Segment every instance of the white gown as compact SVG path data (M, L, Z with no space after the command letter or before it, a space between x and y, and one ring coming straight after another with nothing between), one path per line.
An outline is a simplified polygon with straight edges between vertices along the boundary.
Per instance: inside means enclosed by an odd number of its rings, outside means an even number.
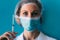
M49 37L46 35L44 35L41 31L39 35L36 39L35 37L35 40L58 40L51 37ZM21 35L17 36L14 40L24 40L23 36L23 32Z

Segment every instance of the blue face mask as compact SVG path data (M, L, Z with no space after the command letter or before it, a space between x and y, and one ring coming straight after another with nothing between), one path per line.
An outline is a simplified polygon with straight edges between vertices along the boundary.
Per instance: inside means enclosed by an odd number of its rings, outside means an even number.
M20 17L20 22L22 25L25 31L26 30L31 32L39 28L40 26L40 17L34 18L22 17Z

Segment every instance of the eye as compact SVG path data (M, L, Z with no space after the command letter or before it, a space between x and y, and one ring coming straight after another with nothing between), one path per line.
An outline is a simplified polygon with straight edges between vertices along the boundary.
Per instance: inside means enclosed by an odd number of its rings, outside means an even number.
M31 14L33 17L38 16L39 13L37 12L32 12L32 14Z
M24 12L23 14L24 16L28 16L28 12Z

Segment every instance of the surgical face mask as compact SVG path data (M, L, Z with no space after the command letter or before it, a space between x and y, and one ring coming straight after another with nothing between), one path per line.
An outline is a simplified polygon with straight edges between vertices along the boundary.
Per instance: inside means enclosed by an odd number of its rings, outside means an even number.
M40 17L33 18L25 17L21 17L20 15L20 22L22 25L25 31L26 30L31 32L39 28L40 26Z

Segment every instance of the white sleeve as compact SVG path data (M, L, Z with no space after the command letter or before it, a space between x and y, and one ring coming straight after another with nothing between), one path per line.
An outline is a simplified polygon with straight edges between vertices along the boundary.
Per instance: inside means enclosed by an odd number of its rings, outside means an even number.
M41 32L40 33L40 34L38 38L35 40L39 39L37 40L57 40L57 39L50 37L46 35Z
M51 37L47 37L47 40L58 40L56 39Z

